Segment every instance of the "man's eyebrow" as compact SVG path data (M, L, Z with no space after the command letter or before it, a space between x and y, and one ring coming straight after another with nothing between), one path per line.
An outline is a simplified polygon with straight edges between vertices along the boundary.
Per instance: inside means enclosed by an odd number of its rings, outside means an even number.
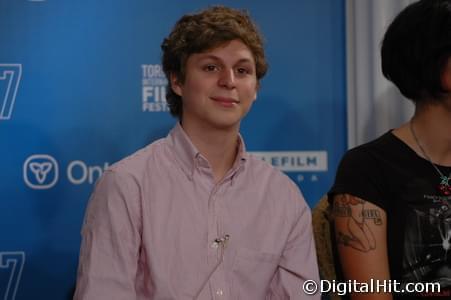
M201 54L201 57L200 55L199 60L205 60L210 59L218 61L222 61L223 60L219 57L211 54ZM238 60L235 64L242 63L253 63L253 60L250 58L245 57Z
M249 63L253 64L254 63L252 59L248 58L243 58L241 59L240 59L236 62L239 63Z
M199 60L208 60L206 59L219 60L217 61L221 60L220 58L214 55L208 54L200 54L199 56Z

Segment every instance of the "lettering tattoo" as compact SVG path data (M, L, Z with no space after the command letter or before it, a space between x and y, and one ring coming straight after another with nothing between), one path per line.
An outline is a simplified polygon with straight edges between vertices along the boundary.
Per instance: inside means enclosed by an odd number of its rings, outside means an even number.
M334 218L342 218L346 225L336 229L336 239L337 243L347 247L350 247L362 252L367 252L376 249L376 242L373 231L369 225L371 220L374 225L379 226L383 224L381 214L379 209L365 209L366 200L346 194L340 194L334 198L333 214Z
M382 220L380 216L380 213L378 209L364 209L362 212L364 219L373 219L375 225L382 225Z

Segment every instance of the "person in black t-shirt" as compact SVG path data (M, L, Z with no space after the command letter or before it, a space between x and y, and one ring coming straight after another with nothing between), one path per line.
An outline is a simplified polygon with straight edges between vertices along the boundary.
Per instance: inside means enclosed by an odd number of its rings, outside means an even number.
M421 0L406 7L389 26L382 41L381 55L383 75L395 84L404 96L415 103L415 113L409 122L387 133L375 140L348 151L340 163L335 182L329 193L329 201L333 203L335 241L343 279L367 283L371 279L396 280L405 284L423 282L440 284L441 292L427 291L412 293L351 294L351 299L391 299L408 298L423 299L439 296L451 296L451 0Z

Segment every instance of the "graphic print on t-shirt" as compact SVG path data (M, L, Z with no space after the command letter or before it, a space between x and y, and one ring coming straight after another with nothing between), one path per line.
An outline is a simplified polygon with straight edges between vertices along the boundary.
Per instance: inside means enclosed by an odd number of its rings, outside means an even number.
M406 213L406 223L404 243L403 278L405 282L440 282L441 290L451 288L451 196L427 195L423 195L423 200L415 203L409 203Z

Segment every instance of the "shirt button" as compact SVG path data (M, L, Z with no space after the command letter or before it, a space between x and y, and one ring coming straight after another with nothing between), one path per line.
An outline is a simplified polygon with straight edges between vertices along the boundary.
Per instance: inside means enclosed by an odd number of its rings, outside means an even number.
M224 296L222 295L224 294L222 289L219 289L216 291L216 295L220 296Z

